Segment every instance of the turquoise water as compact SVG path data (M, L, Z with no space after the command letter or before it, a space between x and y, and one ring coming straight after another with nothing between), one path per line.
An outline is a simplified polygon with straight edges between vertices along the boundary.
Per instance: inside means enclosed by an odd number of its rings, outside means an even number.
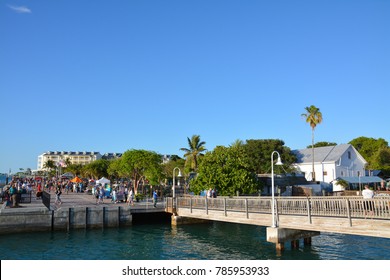
M288 245L282 255L277 255L274 244L265 241L265 228L261 227L214 222L215 223L189 225L173 227L168 223L148 224L137 224L127 228L84 230L75 230L68 232L47 232L5 235L0 236L0 242L2 250L0 250L0 259L5 260L154 260L171 260L175 259L186 260L226 260L230 259L239 260L248 260L252 259L265 260L390 260L390 239L374 238L334 234L323 234L312 238L312 246L305 246L301 245L299 249L291 249Z

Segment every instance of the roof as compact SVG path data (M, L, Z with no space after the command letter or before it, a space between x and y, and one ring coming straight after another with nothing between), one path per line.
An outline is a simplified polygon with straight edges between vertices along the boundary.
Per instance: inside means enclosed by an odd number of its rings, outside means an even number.
M383 179L377 176L364 176L358 177L340 177L336 179L341 179L347 181L348 183L355 184L361 183L364 184L374 183L378 183L382 182Z
M350 144L341 144L339 145L314 148L314 162L335 162L339 160L342 156L352 145ZM296 155L298 164L303 163L312 163L313 159L312 154L312 148L297 150L291 151Z
M95 155L99 154L99 152L95 152L91 151L92 152L82 151L84 152L76 151L50 151L46 152L42 155Z

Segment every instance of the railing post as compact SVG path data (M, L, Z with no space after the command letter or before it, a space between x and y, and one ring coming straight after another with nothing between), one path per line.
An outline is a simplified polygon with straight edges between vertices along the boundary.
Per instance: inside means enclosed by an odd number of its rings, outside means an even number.
M226 218L227 215L227 211L226 198L224 198L223 202L224 200L224 214Z
M307 202L306 200L307 207L308 221L311 225L312 224L311 211L310 206L310 202L309 197L307 197Z
M278 201L275 197L275 219L276 227L280 226L279 225L279 216L278 205Z
M346 202L347 214L349 222L350 227L352 227L351 211L350 208L349 200L348 198L344 201Z
M193 211L192 206L192 197L190 197L190 213L194 212Z
M248 204L248 200L246 197L245 201L245 205L246 215L247 219L249 219L249 213Z
M206 215L208 215L208 199L206 195L205 201L206 213Z

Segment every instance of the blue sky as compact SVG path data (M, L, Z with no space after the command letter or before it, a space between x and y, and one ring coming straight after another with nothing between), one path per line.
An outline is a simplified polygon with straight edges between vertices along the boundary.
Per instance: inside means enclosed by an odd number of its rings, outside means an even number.
M198 133L210 151L218 145L229 145L238 139L282 139L290 149L306 148L311 142L311 129L301 116L306 106L314 105L320 108L324 121L316 128L315 141L346 143L361 136L390 139L389 124L390 88L390 1L384 0L271 1L253 0L242 1L222 0L130 0L126 1L24 0L0 0L0 87L1 113L0 172L16 171L20 168L36 168L38 155L46 151L78 151L123 152L129 149L145 149L164 154L182 154L180 148L187 147L187 138Z

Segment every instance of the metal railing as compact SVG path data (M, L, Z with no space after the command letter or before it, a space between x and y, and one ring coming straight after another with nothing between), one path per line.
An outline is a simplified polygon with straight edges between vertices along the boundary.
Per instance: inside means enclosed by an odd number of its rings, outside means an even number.
M275 198L276 206L276 215L295 215L310 216L333 217L360 218L364 218L368 216L374 219L386 219L390 220L390 197L381 197L370 199L364 199L360 197L284 197L282 198ZM272 199L269 197L247 198L213 198L195 197L177 197L174 202L171 198L167 198L166 207L173 210L177 208L189 208L191 211L195 209L204 209L207 215L209 211L224 211L226 216L226 212L239 212L267 214L271 214Z

